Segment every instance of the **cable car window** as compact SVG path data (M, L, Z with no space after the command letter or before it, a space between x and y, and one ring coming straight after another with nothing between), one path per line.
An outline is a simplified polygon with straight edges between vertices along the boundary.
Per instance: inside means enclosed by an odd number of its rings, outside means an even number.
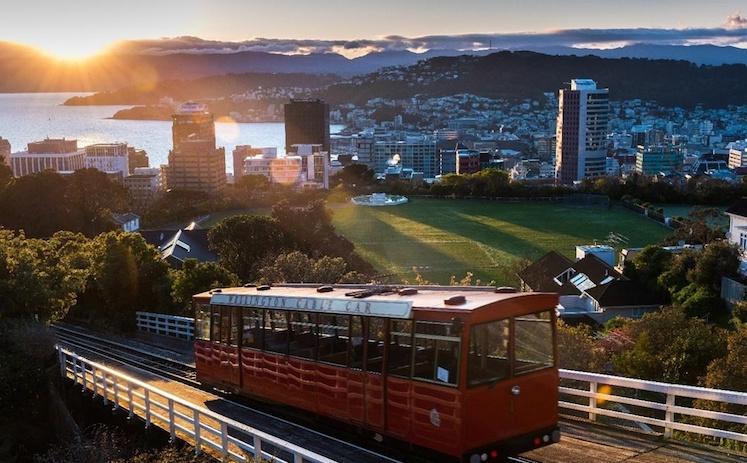
M394 376L410 377L412 364L413 321L409 320L390 320L390 341L388 351L388 373Z
M384 356L386 337L386 319L369 317L367 320L368 325L366 370L372 372L383 373Z
M349 352L350 368L363 369L364 347L363 317L359 316L351 316L349 344Z
M319 353L318 357L319 361L347 367L349 329L350 317L345 315L338 315L320 314L318 327L319 335Z
M229 309L231 314L231 327L229 343L230 345L237 346L239 345L240 336L242 324L241 311L241 307L233 307Z
M216 342L220 342L221 317L221 312L219 306L211 306L212 317L211 326L211 341Z
M289 353L294 356L312 359L316 357L317 332L316 323L316 314L297 312L290 312L290 342Z
M243 333L242 346L258 349L262 349L263 345L263 336L264 332L263 327L263 310L250 308L243 311Z
M223 344L230 344L231 326L231 307L220 307L221 315L221 325L220 342Z
M471 386L498 381L510 377L509 341L510 337L510 324L508 319L504 319L480 324L472 326L470 333L470 342L468 360L468 384Z
M206 304L197 304L195 314L195 338L198 340L210 341L210 306Z
M461 340L460 336L452 332L453 325L451 323L418 321L415 324L415 349L413 371L413 378L457 386L459 373L459 359Z
M554 366L554 354L553 341L552 318L550 311L539 312L514 318L514 334L515 342L514 365L514 373L518 375Z
M287 312L280 310L267 310L265 317L265 350L278 353L288 354L289 334L287 316Z

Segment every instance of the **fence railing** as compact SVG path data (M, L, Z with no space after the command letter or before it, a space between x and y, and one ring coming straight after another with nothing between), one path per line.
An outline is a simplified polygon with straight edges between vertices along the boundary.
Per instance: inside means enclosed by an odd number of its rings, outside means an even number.
M335 463L335 461L196 405L167 392L115 370L85 358L58 346L60 372L62 376L82 386L84 391L90 391L103 398L104 403L112 405L114 409L124 409L130 417L139 416L144 420L146 426L155 425L169 432L172 439L180 438L193 445L197 454L204 451L225 461L245 462L268 461L283 463Z
M188 340L194 339L194 318L178 316L147 312L137 311L136 318L137 329L141 331Z
M645 428L652 426L660 428L665 438L672 438L675 431L716 439L724 439L747 443L747 393L665 383L569 370L560 370L561 386L559 390L561 399L559 405L561 412L569 416L586 418L591 421L598 421L600 417L606 417L614 424L632 424ZM708 409L694 407L696 401L709 404ZM740 406L745 406L740 412Z

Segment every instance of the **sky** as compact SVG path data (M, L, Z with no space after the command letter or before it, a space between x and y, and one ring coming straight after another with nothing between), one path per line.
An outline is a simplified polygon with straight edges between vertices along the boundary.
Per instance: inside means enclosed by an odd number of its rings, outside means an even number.
M117 41L133 39L155 39L165 37L193 36L216 41L239 42L258 38L339 40L378 39L390 36L415 37L472 34L548 33L559 30L648 28L655 29L722 28L730 15L738 19L736 26L747 29L747 21L742 20L742 8L747 16L747 3L743 0L562 0L346 0L177 0L1 0L0 39L34 46L61 57L82 57L96 52Z

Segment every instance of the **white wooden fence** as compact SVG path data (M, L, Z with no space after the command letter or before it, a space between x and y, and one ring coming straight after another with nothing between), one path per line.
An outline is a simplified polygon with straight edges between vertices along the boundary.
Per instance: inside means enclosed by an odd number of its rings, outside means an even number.
M194 339L194 318L148 312L137 311L136 314L136 322L138 330L151 333L179 338L181 339L190 340Z
M604 416L615 420L661 428L665 438L672 438L674 430L712 438L726 439L747 443L747 433L724 429L731 424L747 426L747 408L743 409L745 414L737 414L691 407L693 400L711 401L716 403L747 406L747 393L672 384L569 370L560 370L561 386L559 391L561 396L559 404L561 412L576 412L574 416L579 417L579 412L591 421L597 421L599 416ZM688 418L703 418L721 423L720 427L707 427L684 422ZM615 389L626 392L624 395L614 393ZM661 401L652 400L661 397ZM682 404L678 405L678 398Z
M146 427L153 424L168 431L172 439L180 438L193 445L197 454L205 451L226 461L244 462L248 463L261 460L283 463L335 463L335 461L196 405L174 395L81 356L58 346L59 364L62 376L82 386L84 391L90 391L103 398L105 403L111 403L114 409L120 408L127 411L130 417L138 416L144 419Z

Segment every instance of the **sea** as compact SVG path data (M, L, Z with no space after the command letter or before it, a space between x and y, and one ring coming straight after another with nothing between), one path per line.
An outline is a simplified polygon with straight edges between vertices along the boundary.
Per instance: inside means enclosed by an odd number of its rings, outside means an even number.
M165 121L115 120L110 118L119 110L130 106L64 106L62 102L75 95L87 95L83 93L0 93L0 137L10 140L12 152L25 151L27 143L47 138L60 138L77 139L79 147L97 143L125 142L133 147L146 150L152 167L167 163L168 152L171 147L171 122ZM217 146L225 147L227 171L232 171L231 153L236 145L250 145L260 147L277 147L280 154L284 154L285 133L283 123L221 123L216 123ZM332 133L339 132L344 126L332 125L330 129Z

